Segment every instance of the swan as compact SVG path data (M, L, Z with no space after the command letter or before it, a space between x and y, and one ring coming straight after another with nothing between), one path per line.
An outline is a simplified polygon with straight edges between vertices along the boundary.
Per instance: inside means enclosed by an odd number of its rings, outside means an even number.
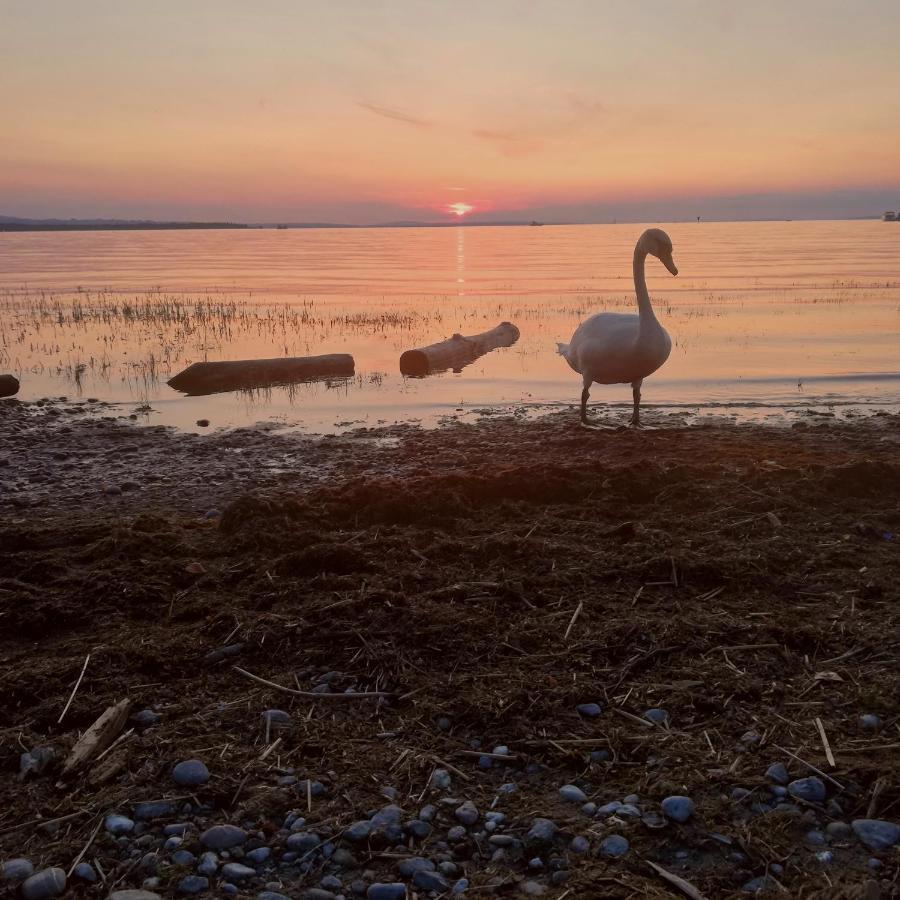
M673 276L678 274L672 255L672 241L664 231L654 228L645 231L636 242L633 259L633 268L638 314L600 313L592 316L579 325L568 344L557 343L558 353L565 358L572 369L583 376L583 389L581 397L581 426L590 429L609 427L588 424L587 404L592 383L604 384L631 383L633 393L633 412L631 427L641 428L639 411L642 381L665 363L671 352L671 339L654 314L647 289L644 271L646 256L656 256Z

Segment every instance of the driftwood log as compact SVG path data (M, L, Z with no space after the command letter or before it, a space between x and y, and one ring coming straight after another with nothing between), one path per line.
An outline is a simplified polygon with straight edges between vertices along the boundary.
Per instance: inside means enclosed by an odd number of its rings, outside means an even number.
M12 375L5 374L7 375L0 375L0 398L5 397L13 396L19 391L20 385L19 380Z
M167 381L172 388L194 396L222 392L255 389L332 377L352 377L355 371L354 358L348 354L330 354L321 356L209 362L196 362Z
M520 335L519 329L512 323L504 322L494 328L478 334L467 336L456 334L446 340L421 348L405 351L400 358L400 370L403 375L420 377L449 369L457 371L494 349L510 346L516 342Z

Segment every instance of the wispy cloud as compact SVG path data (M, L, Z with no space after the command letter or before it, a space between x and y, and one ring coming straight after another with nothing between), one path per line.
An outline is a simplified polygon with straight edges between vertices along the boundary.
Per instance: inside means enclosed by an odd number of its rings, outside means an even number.
M526 134L520 134L513 131L506 131L491 129L484 129L478 128L471 132L474 137L495 144L502 154L509 157L524 156L537 152L544 146L544 141Z
M434 123L432 121L419 117L396 108L371 103L363 101L357 101L356 105L376 115L422 128L428 128L432 127Z

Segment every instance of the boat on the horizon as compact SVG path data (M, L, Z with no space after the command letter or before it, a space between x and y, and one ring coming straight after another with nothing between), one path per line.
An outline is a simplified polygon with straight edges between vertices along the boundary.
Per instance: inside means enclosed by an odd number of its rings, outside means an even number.
M536 221L537 220L533 220L530 222L530 226L534 227L538 227L543 226L544 223Z

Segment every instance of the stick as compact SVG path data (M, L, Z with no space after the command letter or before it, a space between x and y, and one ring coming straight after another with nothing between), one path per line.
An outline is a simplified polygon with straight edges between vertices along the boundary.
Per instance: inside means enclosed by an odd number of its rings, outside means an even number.
M690 883L681 877L670 872L650 860L643 860L648 865L661 877L679 890L693 900L704 900L703 895Z
M827 760L832 769L836 767L835 760L821 719L819 717L815 717L814 722L819 732Z
M101 816L94 830L90 836L87 842L72 864L67 873L67 878L71 877L72 873L84 856L98 833L104 821L104 817Z
M86 657L81 671L69 697L68 701L65 706L58 720L57 724L61 724L71 705L82 681L91 656L90 652Z
M645 727L652 728L657 727L654 723L648 720L639 718L639 717L617 707L612 707L612 711Z
M53 819L48 820L40 818L11 826L0 831L0 836L15 832L21 829L33 826L47 826L56 824L76 818L89 813L91 809L87 808L77 812Z
M866 814L866 818L870 819L874 818L880 796L889 781L884 777L879 777L876 781L872 791L872 795L869 802Z
M239 667L233 666L234 671L256 682L276 690L296 696L300 696L316 700L337 700L373 698L394 696L389 692L377 691L369 692L334 693L316 693L289 688L255 675Z
M829 781L842 791L845 790L844 786L830 776L790 751L778 745L773 743L772 746L779 750L787 754L813 771Z
M564 635L564 640L567 640L571 631L583 608L583 600L580 600L570 620Z

